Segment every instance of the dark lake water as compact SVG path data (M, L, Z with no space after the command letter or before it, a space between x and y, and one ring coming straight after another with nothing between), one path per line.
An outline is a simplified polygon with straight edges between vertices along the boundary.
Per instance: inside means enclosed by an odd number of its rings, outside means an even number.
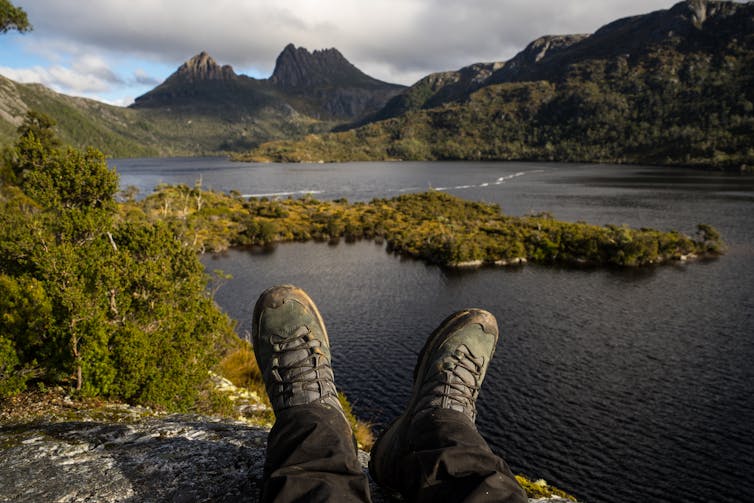
M331 337L336 383L352 400L358 416L383 424L401 411L410 391L410 375L418 352L428 334L451 311L471 306L489 309L499 320L502 338L480 396L478 426L491 445L517 471L562 487L588 502L696 502L748 500L754 478L754 177L663 168L521 163L379 163L307 165L241 165L218 159L115 160L123 185L136 185L146 194L158 182L193 184L201 174L203 186L249 194L313 193L323 199L366 200L434 187L466 198L499 203L509 214L549 211L559 219L677 229L691 234L701 221L718 227L729 245L729 253L718 260L634 270L582 270L532 266L511 269L489 268L458 272L396 257L369 241L334 246L318 243L280 245L271 253L232 251L222 256L202 258L208 269L220 268L234 276L217 294L217 302L239 321L239 334L248 332L252 306L260 292L273 284L294 283L308 290L322 311Z

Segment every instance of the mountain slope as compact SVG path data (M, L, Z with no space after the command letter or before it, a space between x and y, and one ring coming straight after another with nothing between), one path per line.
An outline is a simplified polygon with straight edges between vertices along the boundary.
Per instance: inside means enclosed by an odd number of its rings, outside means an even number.
M590 36L583 36L535 60L524 58L515 69L507 65L491 76L488 83L543 80L558 82L578 74L579 66L595 60L614 61L625 61L632 66L653 55L659 49L664 48L683 55L705 53L711 56L719 55L736 46L744 47L749 45L752 25L752 3L742 4L729 1L689 0L675 4L669 9L617 20L602 27ZM745 40L736 40L741 36Z
M155 135L151 125L132 111L119 107L107 105L96 101L59 94L39 84L20 84L0 76L0 144L11 144L17 137L16 129L22 122L28 109L42 111L57 120L59 136L65 143L80 147L91 145L104 150L111 156L143 156L164 155L172 153L166 145L164 150L158 147L159 139Z
M382 109L351 125L352 127L401 115L409 111L436 107L446 102L466 98L471 90L478 89L492 74L505 63L497 62L495 63L477 63L463 68L457 71L437 72L423 78L406 90L390 99Z
M300 120L295 117L287 123L281 120L270 126L265 122L265 113L261 112L250 118L248 122L227 119L219 108L216 114L191 114L182 110L136 109L112 106L97 101L60 94L38 84L20 84L0 76L0 145L11 145L17 137L16 129L22 122L28 109L46 113L56 121L58 134L65 143L81 148L92 146L113 157L199 155L208 155L252 148L262 141L292 136L300 133L296 128L307 132L318 130L308 125L317 123L310 119Z
M552 82L563 82L578 69L579 64L599 59L615 60L646 57L651 49L663 45L672 45L682 52L701 49L710 52L724 50L725 41L747 31L747 18L733 2L718 2L703 0L690 0L677 4L669 9L617 20L597 30L594 34L550 35L538 38L510 60L505 62L473 65L454 72L443 72L429 75L395 98L373 116L377 120L396 116L410 109L431 108L450 102L467 98L473 92L485 86L500 83L546 80ZM428 98L421 101L409 99L413 106L397 110L392 109L395 102L417 94ZM433 91L428 95L424 90L430 82ZM486 74L475 74L476 69L488 70Z
M665 10L615 21L588 36L541 37L481 81L459 86L460 79L452 73L446 80L431 76L392 100L381 112L390 119L370 123L354 130L300 141L266 144L245 159L274 160L427 159L508 159L647 163L703 166L739 170L754 167L754 4L689 0ZM396 114L388 108L399 99L413 103ZM433 79L441 84L432 88Z

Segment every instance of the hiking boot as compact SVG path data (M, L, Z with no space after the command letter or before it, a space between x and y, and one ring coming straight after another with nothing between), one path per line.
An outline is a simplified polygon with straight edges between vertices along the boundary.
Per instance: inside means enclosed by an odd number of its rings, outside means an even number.
M476 418L476 400L489 363L494 353L498 337L498 328L494 316L487 311L476 309L469 309L455 313L444 320L428 339L420 353L414 370L412 395L406 410L382 434L372 449L369 470L373 478L382 486L394 492L400 492L399 488L391 487L390 482L397 480L401 457L408 455L410 442L409 433L415 417L441 409L455 410L463 414L473 423Z
M328 337L323 320L313 301L303 290L291 285L272 287L261 294L254 308L252 328L252 338L256 359L264 380L269 399L276 414L283 410L300 405L318 404L337 409L344 414L338 398L331 366L331 356Z

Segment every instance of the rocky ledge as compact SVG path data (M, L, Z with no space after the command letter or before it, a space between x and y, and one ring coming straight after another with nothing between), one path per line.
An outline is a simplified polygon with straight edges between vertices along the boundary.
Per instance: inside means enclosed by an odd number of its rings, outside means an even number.
M17 422L0 424L0 502L29 503L43 501L68 502L144 502L151 501L188 502L208 501L217 502L253 502L258 501L268 429L237 421L190 415L166 415L154 418L142 409L119 405L108 405L105 421L90 416L84 420ZM389 501L374 484L371 492L375 502ZM560 499L530 499L530 502L567 503ZM359 456L366 471L368 454L360 451Z

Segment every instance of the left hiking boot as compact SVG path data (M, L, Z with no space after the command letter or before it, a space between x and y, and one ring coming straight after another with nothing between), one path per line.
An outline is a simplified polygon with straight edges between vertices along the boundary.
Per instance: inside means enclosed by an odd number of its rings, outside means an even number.
M332 369L329 341L323 320L313 301L303 290L291 285L272 287L261 294L254 308L252 328L252 340L258 365L262 374L270 401L276 414L283 410L300 405L317 404L343 411L337 396Z

